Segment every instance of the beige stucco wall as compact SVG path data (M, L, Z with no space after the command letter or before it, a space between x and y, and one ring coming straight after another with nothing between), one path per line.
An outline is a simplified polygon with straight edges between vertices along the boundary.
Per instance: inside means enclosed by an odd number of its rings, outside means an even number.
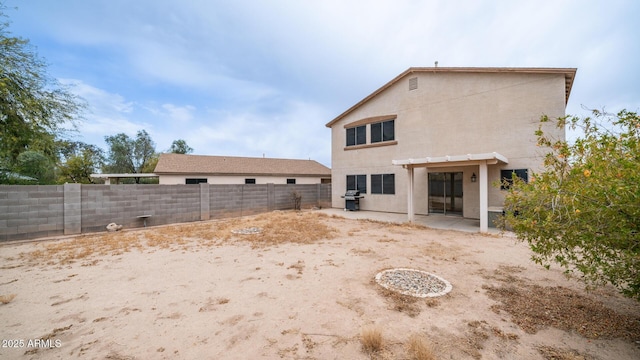
M541 153L536 145L535 132L539 125L539 119L544 114L554 118L565 115L565 79L563 74L487 73L430 73L421 72L407 75L336 123L332 127L332 207L342 208L345 201L340 197L345 192L347 175L367 174L367 192L360 203L360 209L407 213L407 170L391 164L392 160L496 152L507 157L508 165L490 165L488 169L489 184L499 181L500 169L525 169L539 170L542 163ZM346 138L345 125L365 118L395 113L395 145L349 150L345 150ZM449 168L429 168L433 172L463 171L463 217L479 218L479 182L471 183L472 172L479 176L478 165ZM427 169L416 168L414 180L414 211L419 214L427 214ZM395 173L396 195L371 195L370 174ZM504 194L499 188L489 186L489 206L501 206ZM548 124L544 130L564 139L564 130ZM418 77L418 88L410 91L408 83L412 77ZM367 130L367 143L370 144L370 126Z
M312 177L292 176L288 177L270 176L214 176L203 174L198 175L191 175L187 176L183 175L159 175L159 184L165 184L169 185L178 184L185 184L186 178L206 178L209 184L244 184L246 178L256 178L256 184L266 184L270 183L277 184L286 184L288 178L292 178L296 179L296 184L316 184L321 182L321 177Z

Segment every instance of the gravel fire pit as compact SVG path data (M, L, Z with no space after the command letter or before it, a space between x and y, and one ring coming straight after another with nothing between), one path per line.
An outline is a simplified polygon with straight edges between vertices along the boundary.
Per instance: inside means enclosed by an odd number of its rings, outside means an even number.
M230 231L234 234L247 235L255 234L258 234L262 232L262 229L258 227L248 227L250 228L237 229Z
M382 271L377 274L375 278L376 282L383 287L389 290L406 295L423 298L430 297L436 297L444 295L452 290L452 286L447 280L432 274L420 270L403 268L397 268Z

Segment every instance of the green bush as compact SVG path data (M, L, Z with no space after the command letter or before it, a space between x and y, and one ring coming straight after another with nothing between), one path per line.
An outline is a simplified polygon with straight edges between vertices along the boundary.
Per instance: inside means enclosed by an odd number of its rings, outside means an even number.
M564 267L567 272L581 274L583 280L590 285L612 284L627 296L640 300L640 157L639 149L640 118L636 113L624 110L615 115L593 110L593 118L564 117L557 120L557 126L583 129L584 135L571 144L562 139L553 139L546 136L541 127L536 133L539 146L545 149L544 170L533 175L528 183L516 178L508 191L505 202L505 215L501 220L501 227L512 229L519 239L528 242L534 253L533 260L547 267L554 262ZM547 117L542 117L541 122L552 121Z

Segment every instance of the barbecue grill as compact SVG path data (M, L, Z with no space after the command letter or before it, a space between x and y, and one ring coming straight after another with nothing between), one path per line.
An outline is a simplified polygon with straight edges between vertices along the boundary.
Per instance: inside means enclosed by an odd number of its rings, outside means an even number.
M349 210L350 211L358 211L359 209L359 202L360 198L362 198L365 196L361 196L359 191L357 190L347 190L344 196L341 197L345 199L345 211Z

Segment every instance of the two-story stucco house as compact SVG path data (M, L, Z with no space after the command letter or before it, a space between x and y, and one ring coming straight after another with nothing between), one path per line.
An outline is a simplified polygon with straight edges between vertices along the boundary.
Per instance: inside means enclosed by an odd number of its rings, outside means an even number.
M531 172L541 169L542 158L536 143L536 134L542 114L554 118L563 116L576 72L574 68L410 68L326 124L332 134L332 207L344 207L344 191L358 189L364 197L360 202L360 210L407 213L410 222L416 214L441 214L480 219L480 231L488 231L490 211L502 207L505 191L496 185L504 177L510 178L513 172L526 179ZM564 139L564 130L550 123L544 130L557 138Z

